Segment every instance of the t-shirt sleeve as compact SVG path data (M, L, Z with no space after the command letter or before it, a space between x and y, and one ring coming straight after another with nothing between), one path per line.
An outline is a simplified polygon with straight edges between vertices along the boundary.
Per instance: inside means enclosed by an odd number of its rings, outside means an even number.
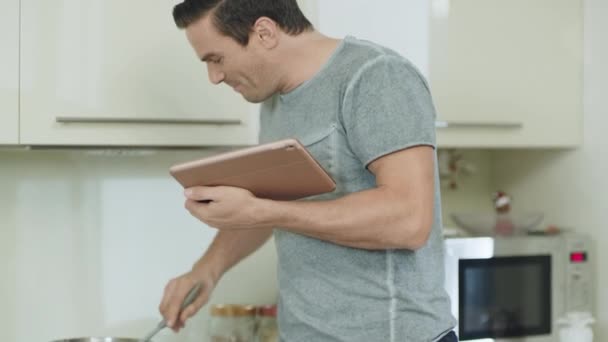
M427 145L435 147L435 111L430 92L422 75L406 60L396 56L381 56L363 65L353 77L345 92L341 115L349 144L353 152L366 166L373 161L389 153L419 145Z

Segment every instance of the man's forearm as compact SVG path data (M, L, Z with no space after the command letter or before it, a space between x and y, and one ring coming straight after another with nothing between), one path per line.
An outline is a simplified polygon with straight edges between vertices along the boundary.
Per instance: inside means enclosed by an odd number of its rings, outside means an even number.
M416 249L421 247L426 243L432 222L432 203L425 203L416 198L382 188L375 189L354 193L333 201L267 202L268 223L286 230L351 247L367 249L389 249L393 248Z
M194 272L209 272L214 277L216 282L220 279L223 274L236 264L248 256L259 248L269 239L272 234L272 229L267 229L263 230L247 230L225 231L219 231L214 240L201 259L194 264L193 269Z

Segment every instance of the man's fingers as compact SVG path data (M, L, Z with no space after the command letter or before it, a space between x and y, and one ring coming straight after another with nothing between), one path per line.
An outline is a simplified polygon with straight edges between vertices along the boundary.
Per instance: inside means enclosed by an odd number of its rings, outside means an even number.
M175 329L179 328L180 322L178 321L179 317L180 310L181 304L186 295L185 291L175 291L176 293L170 299L165 310L166 310L165 320L167 324L167 326L175 330Z
M167 320L168 311L169 305L172 299L173 295L175 291L175 280L171 280L167 285L164 290L163 297L159 306L159 310L162 316Z
M183 310L180 316L180 321L185 324L186 321L191 317L197 313L203 305L207 302L209 293L204 288L194 302Z
M199 311L202 306L206 303L213 288L213 280L208 274L196 275L191 272L183 275L170 281L165 288L159 309L166 323L166 326L177 332L183 328L187 320ZM199 281L202 286L199 290L199 294L190 305L182 310L181 307L187 295Z
M195 187L186 188L184 193L187 198L194 201L201 202L208 202L213 201L216 192L213 187L208 187L199 186Z

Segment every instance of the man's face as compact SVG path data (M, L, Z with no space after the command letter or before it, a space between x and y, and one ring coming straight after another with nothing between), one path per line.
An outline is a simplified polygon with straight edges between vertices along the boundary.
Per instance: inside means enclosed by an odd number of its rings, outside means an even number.
M273 81L271 65L264 56L264 49L252 39L246 47L241 46L235 40L220 33L212 22L211 16L207 15L186 28L186 36L198 56L207 66L210 81L214 84L225 83L241 94L247 101L255 103L261 102L272 96L277 90L277 84Z

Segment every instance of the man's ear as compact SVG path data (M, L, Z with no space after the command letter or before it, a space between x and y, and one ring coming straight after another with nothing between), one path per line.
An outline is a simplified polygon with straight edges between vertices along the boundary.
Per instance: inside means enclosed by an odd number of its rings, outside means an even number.
M264 46L268 49L274 49L278 43L279 39L279 27L275 21L267 17L261 17L256 20L253 26L251 35L250 39L254 39L258 41L260 45Z

